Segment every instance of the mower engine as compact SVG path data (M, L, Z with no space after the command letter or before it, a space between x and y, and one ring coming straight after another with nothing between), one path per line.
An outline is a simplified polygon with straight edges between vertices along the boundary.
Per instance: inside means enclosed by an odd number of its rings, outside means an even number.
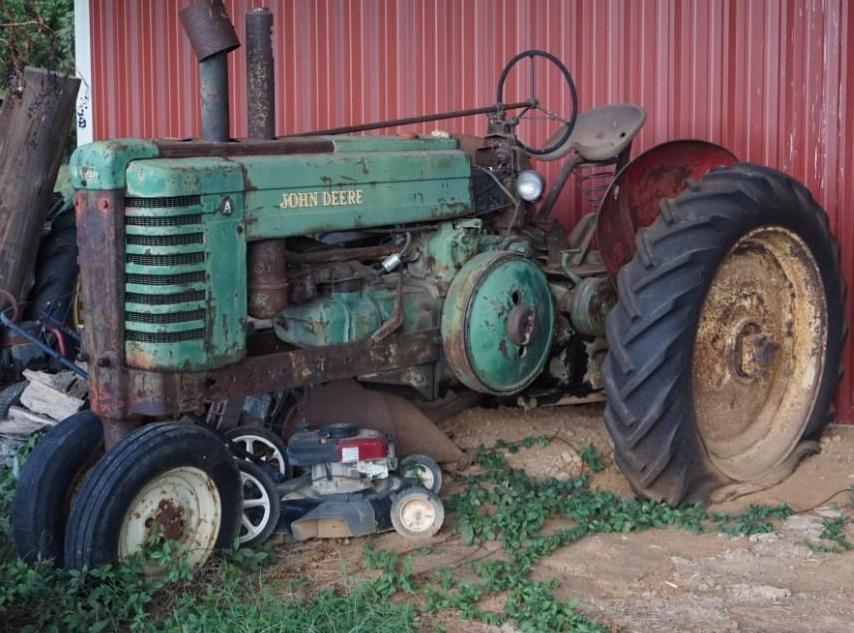
M389 475L397 466L394 444L389 437L377 431L359 428L350 424L333 424L318 430L297 432L291 439L288 448L289 461L292 465L309 470L313 489L320 495L357 492L373 488L377 482L388 479Z

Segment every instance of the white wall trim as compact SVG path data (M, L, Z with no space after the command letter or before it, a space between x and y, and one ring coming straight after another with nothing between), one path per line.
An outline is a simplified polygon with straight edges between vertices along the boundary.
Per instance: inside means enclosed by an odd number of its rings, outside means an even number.
M77 99L76 119L77 123L77 145L82 145L93 141L93 120L91 90L91 45L90 22L90 0L74 0L74 30L76 75L81 78L81 85Z

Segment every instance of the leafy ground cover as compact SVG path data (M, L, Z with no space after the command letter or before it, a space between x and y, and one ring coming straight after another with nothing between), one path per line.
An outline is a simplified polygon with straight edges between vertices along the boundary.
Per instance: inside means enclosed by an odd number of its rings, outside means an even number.
M165 542L145 555L166 567L167 573L155 579L140 574L143 558L85 572L58 570L46 563L29 567L14 557L9 538L8 511L14 487L13 469L0 470L0 629L42 631L202 631L399 632L423 630L422 620L440 612L490 625L508 624L521 632L556 631L591 633L610 629L579 612L576 604L555 597L558 580L536 580L530 573L538 561L560 548L597 533L623 533L670 526L697 533L715 531L733 536L770 533L777 522L793 513L787 505L754 505L739 513L711 513L697 505L677 508L590 488L589 473L602 469L602 459L592 444L579 451L587 472L565 480L535 478L508 464L507 456L525 448L546 447L553 439L544 435L478 449L475 468L455 477L455 494L446 500L459 539L466 544L499 543L495 556L470 561L458 570L438 569L425 576L412 572L419 549L402 555L368 544L363 551L364 573L334 589L315 590L300 578L272 578L265 573L266 565L277 557L277 550L235 549L222 555L194 578ZM819 551L844 551L853 547L844 537L845 516L828 520L819 542L811 544Z

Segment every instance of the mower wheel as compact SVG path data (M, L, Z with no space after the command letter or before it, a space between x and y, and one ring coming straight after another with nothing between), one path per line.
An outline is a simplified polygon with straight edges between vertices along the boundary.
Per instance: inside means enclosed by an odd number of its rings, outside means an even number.
M436 534L442 527L444 520L444 507L439 497L429 490L419 487L411 487L404 490L395 497L391 507L391 522L396 532L408 538L429 538Z
M66 529L66 521L74 494L79 489L84 477L104 452L102 424L98 417L90 411L81 411L65 419L48 432L29 454L20 473L12 505L11 520L12 535L17 553L25 562L52 559L60 566L63 562L63 547Z
M199 568L215 549L233 546L241 520L241 483L238 468L230 452L212 432L200 426L176 423L155 423L146 425L130 433L108 452L92 471L74 501L69 518L65 542L65 562L68 567L82 569L127 559L167 540L175 542L177 555L184 556L192 569ZM162 567L145 561L145 572L151 574L161 573Z
M637 493L674 504L715 499L772 485L789 475L804 455L817 449L815 440L829 420L832 398L838 382L846 326L843 316L845 288L840 268L838 247L831 235L826 214L803 185L778 171L749 164L737 164L690 182L679 196L661 202L659 218L636 235L637 252L617 276L618 302L607 318L608 354L603 369L607 397L606 424L615 445L615 459Z
M435 494L439 493L441 489L443 481L441 469L438 464L430 457L422 454L412 454L401 460L398 471L403 478L411 481Z
M292 475L292 469L287 457L287 447L279 436L263 427L246 425L232 428L225 432L224 436L242 448L246 452L267 463L277 471L281 479L289 479Z
M241 546L252 546L259 545L266 541L277 527L281 511L281 505L276 484L266 470L249 461L238 459L236 463L240 472L242 487L242 514L238 540Z

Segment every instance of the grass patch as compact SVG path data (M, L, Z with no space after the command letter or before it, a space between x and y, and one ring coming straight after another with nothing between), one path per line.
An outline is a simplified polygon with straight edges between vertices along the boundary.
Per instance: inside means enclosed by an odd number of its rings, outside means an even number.
M268 550L235 549L219 557L205 567L200 576L192 577L184 560L175 557L168 542L161 543L158 548L123 564L102 567L85 573L55 568L45 562L30 566L16 558L10 538L9 515L15 482L11 468L0 466L0 631L63 633L70 631L136 631L173 633L233 633L257 631L291 633L403 633L415 631L416 608L405 602L388 600L388 589L377 582L353 580L346 592L327 591L311 592L306 596L295 595L293 581L266 579L263 567L273 558ZM158 578L147 578L139 572L147 559L165 565L166 572ZM22 460L29 446L20 452Z
M478 449L479 474L456 476L463 489L445 502L449 511L456 514L459 536L466 544L500 543L500 559L488 557L470 562L458 570L443 569L427 574L413 574L413 557L430 552L428 548L400 555L367 545L362 559L366 570L373 570L373 579L357 578L345 583L345 591L317 590L293 580L273 580L264 575L264 566L274 558L270 551L235 549L216 559L193 579L182 560L176 560L167 542L145 555L165 564L168 572L160 578L146 578L139 573L142 558L84 573L55 569L45 564L27 566L14 557L9 539L8 516L14 481L9 469L0 470L0 630L47 631L153 631L189 633L199 632L400 633L418 630L419 617L449 611L461 618L498 625L508 622L524 633L544 632L601 633L611 630L581 613L575 603L555 597L559 582L534 580L530 574L537 562L561 547L596 533L622 533L670 526L698 533L713 530L733 535L767 532L793 511L786 506L752 506L740 514L709 513L698 504L676 508L647 500L624 498L607 491L591 489L586 473L561 482L555 479L537 480L509 466L505 454L548 445L552 438L544 436ZM595 446L584 446L582 460L587 471L596 472L604 467ZM843 549L842 524L826 524L826 539ZM546 524L558 518L564 527L548 530Z

